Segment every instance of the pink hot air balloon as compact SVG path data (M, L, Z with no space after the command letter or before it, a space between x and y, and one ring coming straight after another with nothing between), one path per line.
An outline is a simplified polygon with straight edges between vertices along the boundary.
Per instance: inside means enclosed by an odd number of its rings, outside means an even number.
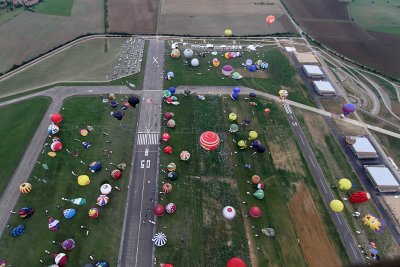
M162 136L162 140L166 142L170 139L170 134L166 133L163 133Z
M246 267L246 265L244 261L241 258L235 257L233 258L232 258L227 262L226 267Z
M202 148L206 150L211 151L217 148L218 147L220 143L220 139L218 135L214 132L210 131L205 131L200 137L199 142Z
M272 25L270 24L274 23L275 19L275 16L270 15L266 17L266 21L268 25Z
M230 76L232 73L234 69L231 65L225 65L222 67L222 71L223 75L228 76Z
M249 213L251 217L255 218L259 218L261 215L261 210L260 208L256 206L252 206L250 209Z
M361 203L366 202L370 199L370 194L367 192L359 191L361 192L356 192L351 195L350 198L350 202L357 204Z

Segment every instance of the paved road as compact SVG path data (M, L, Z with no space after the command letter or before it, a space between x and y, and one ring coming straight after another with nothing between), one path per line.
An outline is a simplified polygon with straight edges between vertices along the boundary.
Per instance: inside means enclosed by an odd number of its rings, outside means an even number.
M155 231L155 226L147 220L156 221L152 211L155 204L151 201L157 199L158 191L157 189L159 160L159 149L161 114L162 93L163 85L162 71L164 54L164 42L156 40L151 40L149 44L143 87L142 101L140 105L140 109L137 132L133 154L133 167L131 172L123 231L120 247L119 266L140 267L148 267L153 266L154 258L154 246L151 240Z
M7 225L8 220L11 213L10 212L14 207L18 200L20 195L19 188L20 184L26 182L36 164L36 161L40 154L44 143L47 137L48 137L47 128L50 122L49 118L52 113L57 113L61 109L64 99L72 96L81 95L95 95L104 94L108 92L120 92L126 94L131 94L133 91L125 87L98 87L56 87L33 95L25 96L5 102L0 103L0 107L6 105L20 102L36 96L47 96L51 98L52 102L45 114L22 157L22 158L13 175L9 183L0 199L0 235L2 234Z

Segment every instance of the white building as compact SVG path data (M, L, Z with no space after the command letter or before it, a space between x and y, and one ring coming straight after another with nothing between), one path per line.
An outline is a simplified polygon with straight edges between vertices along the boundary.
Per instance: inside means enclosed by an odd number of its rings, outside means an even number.
M331 84L330 82L324 81L312 81L313 85L319 95L327 96L331 95L336 95L336 91L335 90Z
M303 65L303 69L306 74L309 78L322 78L324 77L324 73L322 72L321 68L315 65Z
M355 143L350 146L353 152L357 157L361 159L374 158L378 158L378 156L377 152L367 137L360 136L356 136L355 139Z
M378 191L383 192L400 192L400 185L399 183L390 171L385 165L364 165L364 167L368 176Z

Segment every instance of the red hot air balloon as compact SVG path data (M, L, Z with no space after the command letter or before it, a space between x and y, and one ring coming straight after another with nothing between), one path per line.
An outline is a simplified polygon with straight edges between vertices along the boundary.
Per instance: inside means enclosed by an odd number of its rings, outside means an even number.
M54 254L54 258L55 264L59 265L57 266L63 267L67 265L68 261L68 256L66 254L62 253L57 253L59 254Z
M62 120L62 116L60 114L56 113L57 114L51 114L50 118L53 123L57 124L61 122Z
M266 21L268 25L272 25L270 24L274 23L275 19L275 16L270 15L266 17Z
M356 192L351 195L350 198L350 202L352 203L356 203L356 204L365 202L369 200L370 198L370 194L367 192L359 191L361 192Z
M210 131L205 131L200 137L199 142L202 148L206 150L211 151L215 149L219 146L220 140L219 136L214 132Z
M168 146L164 148L164 152L167 154L171 154L173 150L172 151L172 147Z
M259 218L261 215L261 210L260 208L256 206L252 206L250 209L250 213L249 211L251 217L255 218Z
M163 133L162 136L162 140L166 142L170 139L170 134L166 133Z
M232 258L227 262L226 267L246 267L246 265L244 261L241 258L235 257L233 258Z
M155 215L159 217L164 215L165 211L165 209L163 205L157 204L154 208L153 210Z

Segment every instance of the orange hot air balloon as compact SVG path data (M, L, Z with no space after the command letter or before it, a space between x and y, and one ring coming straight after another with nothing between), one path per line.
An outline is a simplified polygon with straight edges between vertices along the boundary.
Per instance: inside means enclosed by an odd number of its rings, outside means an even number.
M272 25L270 24L274 23L275 19L275 16L270 15L266 17L266 21L268 25Z

